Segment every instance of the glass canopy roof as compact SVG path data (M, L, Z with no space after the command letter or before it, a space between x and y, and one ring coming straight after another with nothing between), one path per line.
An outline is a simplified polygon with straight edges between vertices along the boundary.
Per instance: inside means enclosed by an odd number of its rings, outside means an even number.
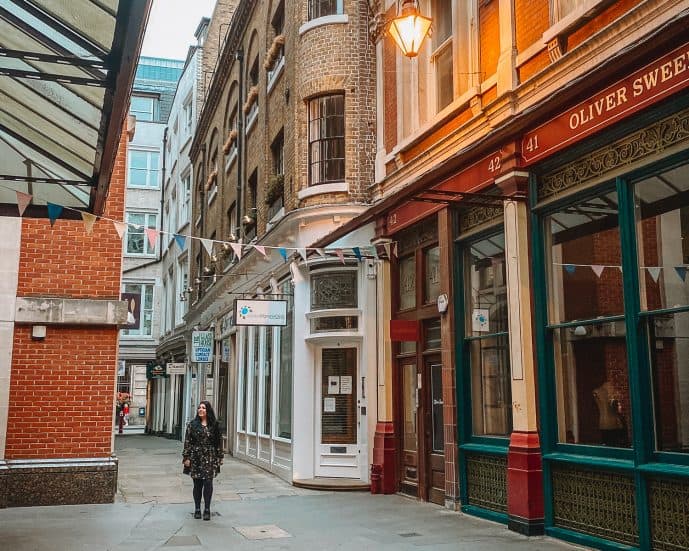
M18 216L16 191L30 194L32 199L25 216L46 216L45 204L49 202L98 214L102 212L127 107L136 64L150 7L151 0L0 0L0 215Z

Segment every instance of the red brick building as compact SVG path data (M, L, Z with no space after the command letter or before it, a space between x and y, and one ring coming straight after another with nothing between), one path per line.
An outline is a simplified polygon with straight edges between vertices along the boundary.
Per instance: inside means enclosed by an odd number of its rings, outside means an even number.
M95 6L88 15L89 25L68 24L70 12L34 9L13 2L3 14L17 44L25 40L28 51L47 27L32 29L20 23L29 14L52 28L37 56L44 63L30 71L10 69L0 77L0 90L12 99L0 109L9 122L0 128L0 231L3 235L0 296L0 507L98 502L112 502L116 490L117 470L112 429L119 325L126 322L127 307L120 299L122 241L114 222L123 220L127 130L124 126L132 80L151 2L121 2L113 14ZM20 101L20 94L31 99L31 108ZM23 60L22 51L7 54Z

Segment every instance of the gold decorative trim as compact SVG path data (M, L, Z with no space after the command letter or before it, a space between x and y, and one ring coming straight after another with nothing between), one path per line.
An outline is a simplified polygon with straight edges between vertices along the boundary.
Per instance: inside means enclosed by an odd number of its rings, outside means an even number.
M677 551L689 549L689 481L668 479L651 479L649 483L649 503L652 544L654 550Z
M689 140L689 109L672 115L595 151L584 157L571 162L542 177L538 187L538 199L543 200L583 184L592 179L600 177L614 170L662 152L670 147Z
M552 468L553 514L555 526L561 527L618 542L637 546L639 542L635 486L633 478L622 474L585 467L555 464Z
M507 464L507 458L503 456L495 456L483 454L469 454L466 459L468 504L499 512L507 513L507 484L506 480Z
M503 216L503 206L481 206L479 207L472 207L462 211L460 215L460 232L464 233L487 222L495 220Z

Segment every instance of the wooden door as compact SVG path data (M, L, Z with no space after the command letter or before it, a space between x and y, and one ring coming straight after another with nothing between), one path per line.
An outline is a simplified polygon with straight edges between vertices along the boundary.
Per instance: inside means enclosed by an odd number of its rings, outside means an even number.
M400 367L399 392L400 449L401 447L399 470L400 491L405 494L416 497L421 497L419 493L419 463L418 459L419 445L419 384L420 380L415 357L401 361Z
M441 505L445 505L445 466L444 443L443 401L442 388L442 365L437 357L425 362L424 371L425 390L424 395L424 408L425 464L425 478L423 486L426 490L425 500Z

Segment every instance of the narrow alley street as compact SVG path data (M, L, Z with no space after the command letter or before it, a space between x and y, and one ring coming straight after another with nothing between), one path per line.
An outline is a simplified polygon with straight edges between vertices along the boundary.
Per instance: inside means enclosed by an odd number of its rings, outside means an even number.
M438 506L419 502L396 495L382 496L365 493L334 493L299 489L252 465L227 457L222 472L216 480L210 523L192 518L191 480L181 473L180 442L144 435L126 434L115 439L119 462L119 480L116 504L1 509L0 514L0 549L18 551L143 551L163 549L198 551L283 549L288 550L376 550L381 549L414 550L563 550L576 548L549 538L526 538L508 531L504 526L449 511Z

